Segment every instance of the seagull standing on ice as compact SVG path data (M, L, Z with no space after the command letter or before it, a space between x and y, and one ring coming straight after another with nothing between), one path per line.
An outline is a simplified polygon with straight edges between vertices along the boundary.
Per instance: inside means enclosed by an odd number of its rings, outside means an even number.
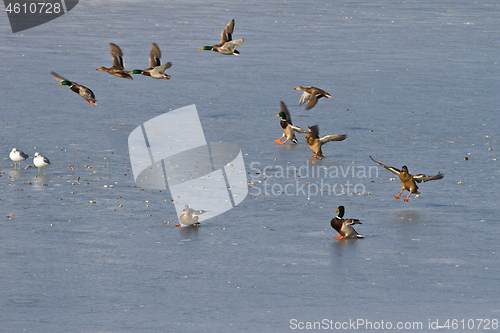
M44 176L45 174L45 167L51 164L48 158L44 156L43 157L40 153L36 152L34 156L33 162L36 167L38 167L38 176L40 173L40 169L44 168Z
M28 155L21 151L16 148L13 148L9 155L10 159L14 162L15 162L14 169L20 169L20 163L29 157ZM17 168L17 163L19 163L19 168Z
M190 209L188 205L185 205L183 210L179 218L180 222L181 223L174 225L184 227L189 226L198 227L199 224L198 219L199 221L199 216L208 211L203 210L196 210Z

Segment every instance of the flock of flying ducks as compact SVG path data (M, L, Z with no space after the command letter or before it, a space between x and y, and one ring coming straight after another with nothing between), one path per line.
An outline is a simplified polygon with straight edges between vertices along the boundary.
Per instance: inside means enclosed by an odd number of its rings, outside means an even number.
M110 42L110 49L112 60L112 66L108 68L102 65L94 71L104 71L112 75L122 78L129 79L133 79L131 74L141 74L156 79L170 79L170 76L164 72L172 66L171 62L164 64L161 63L161 52L157 44L153 43L150 51L149 60L149 67L146 69L136 69L132 71L126 71L124 63L123 53L119 46ZM234 19L222 30L220 43L212 46L203 46L200 50L211 50L226 55L237 55L241 54L235 48L243 43L244 38L233 40L232 38L234 27ZM96 107L96 97L92 90L75 82L68 80L54 72L51 72L52 76L61 83L57 85L65 85L83 98L90 104ZM315 102L312 100L307 104L314 106Z
M306 133L305 140L313 153L310 157L325 157L322 152L322 145L331 141L342 141L347 138L347 134L332 134L319 137L319 125L308 126L308 130L293 125L290 113L284 102L280 101L280 113L274 117L281 117L280 124L284 133L275 143L284 144L288 141L298 143L295 133ZM121 78L132 79L131 74L141 74L156 79L168 79L171 77L164 72L172 66L171 62L161 65L161 51L156 43L152 44L149 57L149 67L143 70L137 69L130 71L125 70L122 50L115 43L110 43L110 49L113 63L111 68L101 66L95 71L105 71L110 74ZM422 174L410 175L407 166L403 166L401 170L383 164L370 157L373 161L398 176L401 182L401 192L394 198L399 199L405 190L410 193L403 201L408 202L412 193L419 194L417 183L433 180L443 179L444 175L440 172L432 177ZM234 25L235 23L233 18L222 31L219 44L201 47L200 50L211 50L222 54L239 56L240 52L234 48L244 42L243 38L233 40ZM347 238L364 238L354 230L353 225L362 223L357 219L344 219L345 207L340 205L335 212L339 214L331 220L331 225L340 235L333 238L341 239ZM330 94L323 90L312 86L307 87L297 86L294 90L304 91L298 105L306 104L306 110L312 109L321 98L332 98ZM75 82L68 80L54 72L51 72L52 76L61 83L57 85L65 85L83 98L90 104L96 106L95 94L88 88ZM175 226L199 226L198 220L200 215L207 211L201 210L193 210L186 205L179 218L180 223ZM13 148L9 156L14 163L14 169L20 169L20 163L30 156L17 149ZM51 164L49 159L36 152L32 163L38 168L38 176L42 168L45 172L45 167ZM281 142L284 137L285 141Z
M127 71L124 66L124 62L123 53L119 46L110 42L110 49L112 60L112 66L109 68L101 66L94 71L104 71L112 75L122 78L129 79L133 79L131 74L141 74L156 79L170 79L170 76L164 72L172 66L171 61L164 64L161 63L161 51L156 43L152 43L149 58L149 67L146 69L135 69L132 71ZM232 40L232 36L234 29L234 19L222 30L220 43L216 45L203 47L202 50L212 50L225 55L239 55L239 52L234 47L243 43L243 39ZM96 106L96 97L92 90L87 87L65 78L54 72L50 72L53 78L60 82L57 86L68 86L74 92L83 98L91 105ZM29 156L16 148L13 148L9 155L10 159L14 162L14 169L20 169L20 163L28 158ZM39 175L42 168L45 176L45 167L51 164L48 158L36 152L33 161L34 165L38 168Z

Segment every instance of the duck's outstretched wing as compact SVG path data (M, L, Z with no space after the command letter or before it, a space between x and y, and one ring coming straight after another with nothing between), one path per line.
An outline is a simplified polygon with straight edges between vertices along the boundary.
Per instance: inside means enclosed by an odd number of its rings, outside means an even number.
M301 105L308 102L311 96L311 94L308 94L310 93L304 91L300 99L299 104L300 105Z
M444 176L444 174L440 172L437 173L439 174L432 176L428 176L423 174L413 175L413 178L416 182L421 183L422 181L425 182L429 181L434 180L442 179Z
M290 127L296 131L296 132L301 133L308 133L308 131L297 126L291 125L290 123Z
M155 73L162 74L164 73L166 69L170 68L172 65L172 63L170 62L167 63L156 67L152 70L151 69L151 73Z
M292 124L291 116L288 109L283 101L280 101L280 112L283 112L286 116L286 120L291 126Z
M401 172L402 171L396 168L385 165L375 160L370 156L371 159L376 163L380 165L390 171L398 176L400 175Z
M220 44L218 45L223 46L226 42L231 41L232 41L232 36L234 29L234 23L235 25L234 19L226 25L226 27L222 30ZM240 45L241 43L240 44L236 44L236 45Z
M113 61L113 67L117 69L124 69L124 65L123 56L122 50L115 44L114 43L110 43L110 49Z
M330 135L326 135L320 138L321 145L331 141L341 141L346 139L348 135L344 134L332 134Z
M315 138L319 138L319 129L318 125L313 125L308 127L310 133L310 137Z
M149 60L150 67L148 68L154 68L161 65L161 52L157 44L156 43L152 43Z
M317 103L318 101L317 95L314 93L312 94L308 94L308 102L305 109L308 110L312 109ZM301 98L301 102L303 98L305 93L304 93Z
M53 77L55 79L61 82L66 81L70 81L68 80L54 72L51 72L51 74Z

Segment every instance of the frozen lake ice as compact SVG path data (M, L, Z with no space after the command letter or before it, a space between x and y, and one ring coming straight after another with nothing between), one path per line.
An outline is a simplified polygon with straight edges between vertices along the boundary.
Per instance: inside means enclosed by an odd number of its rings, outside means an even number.
M2 149L0 206L3 212L0 228L0 312L1 332L280 332L301 331L299 323L330 321L334 324L360 320L393 324L391 331L429 331L430 322L456 319L478 331L479 319L489 320L492 331L500 318L498 240L499 205L498 120L500 4L493 1L416 2L396 1L353 1L314 4L298 1L264 2L150 1L146 4L129 1L82 1L68 14L40 26L13 35L6 14L1 22L0 139ZM241 149L252 187L241 205L202 223L200 228L175 228L178 221L169 191L142 189L135 184L129 160L128 136L136 127L157 116L195 103L207 142L235 142ZM327 158L315 161L301 134L297 145L273 143L282 133L277 115L280 99L287 104L295 124L302 127L319 124L320 134L349 134L345 141L327 143L322 149ZM109 42L121 46L127 69L146 68L152 41L160 46L163 62L171 61L170 80L155 80L137 75L130 81L93 70L111 64ZM444 179L420 185L421 194L407 203L393 198L401 188L393 174L375 165L369 157L398 168L407 164L411 173L445 174ZM346 217L360 219L363 224L355 227L366 239L332 239L337 235L329 223L338 205L346 206ZM234 17L234 38L244 38L238 58L198 49L218 42L221 30ZM37 151L51 160L45 176L37 177L30 158L15 171L8 156L13 146L32 156ZM332 95L308 111L298 104L301 94L292 89L298 85L320 87ZM92 107L66 87L58 87L50 71L93 89L98 107ZM422 322L422 328L396 329L397 323ZM370 331L377 327L360 326L359 330ZM318 191L326 183L331 191Z

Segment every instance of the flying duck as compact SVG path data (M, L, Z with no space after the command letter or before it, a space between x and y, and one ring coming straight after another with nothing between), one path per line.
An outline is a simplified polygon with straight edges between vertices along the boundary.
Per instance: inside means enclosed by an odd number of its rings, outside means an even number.
M219 44L211 46L205 46L199 49L202 50L211 50L226 55L235 55L237 56L241 54L235 48L235 46L238 46L242 44L244 40L243 38L235 40L232 39L232 35L234 30L234 23L235 25L234 19L226 25L221 34L221 39Z
M171 61L161 66L161 51L156 43L152 43L152 46L150 51L149 62L149 68L143 70L135 69L127 74L141 74L145 76L149 76L155 79L170 79L170 76L165 73L165 70L172 66Z
M96 106L96 101L94 93L88 88L84 86L68 80L62 77L56 73L55 72L51 72L52 76L57 80L61 82L57 85L60 86L64 85L69 86L69 87L72 91L76 93L86 100L89 104Z
M279 144L284 144L289 140L294 143L298 143L298 142L295 136L295 131L302 133L307 133L307 131L297 126L293 126L290 114L288 109L283 101L280 102L280 113L274 117L282 117L280 124L283 130L283 135L279 139L274 141ZM286 140L283 142L281 142L281 139L286 136Z
M308 127L309 131L306 136L305 139L314 155L308 156L316 158L321 157L325 157L322 152L321 147L324 144L331 141L341 141L346 139L347 135L345 134L336 134L326 135L320 138L319 135L319 129L318 125Z
M429 176L422 174L413 175L409 174L407 166L402 166L401 170L393 167L387 166L375 160L370 156L373 161L398 176L401 182L401 192L394 197L399 200L404 190L410 191L408 195L403 201L408 202L410 197L412 193L419 194L418 187L416 182L421 183L422 181L425 182L433 180L438 180L443 178L444 174L439 171L437 175Z
M111 68L107 68L101 65L96 71L105 71L120 78L133 79L130 74L125 71L124 63L123 54L120 48L115 44L110 42L110 48L113 64Z
M316 87L311 86L307 87L298 86L293 90L299 90L304 91L304 92L301 97L299 102L299 106L307 102L306 108L304 109L308 110L311 109L317 104L318 100L324 97L325 98L329 98L333 97L330 94L323 90Z

